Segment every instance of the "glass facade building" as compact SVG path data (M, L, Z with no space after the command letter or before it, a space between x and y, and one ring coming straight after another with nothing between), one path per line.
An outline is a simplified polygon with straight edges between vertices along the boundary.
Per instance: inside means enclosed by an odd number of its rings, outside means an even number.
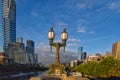
M78 49L78 60L83 60L81 59L83 51L83 47L81 46L79 46Z
M34 41L30 40L27 40L26 52L29 54L34 54L35 53L34 46Z
M81 56L81 60L86 60L87 58L87 52L83 52Z
M2 30L3 44L3 51L5 51L8 45L8 43L16 42L16 5L15 0L2 0Z

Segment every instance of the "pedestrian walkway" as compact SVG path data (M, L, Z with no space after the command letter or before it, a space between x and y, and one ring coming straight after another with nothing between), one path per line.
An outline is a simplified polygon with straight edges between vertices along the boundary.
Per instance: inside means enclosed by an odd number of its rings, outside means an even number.
M66 78L65 78L58 76L59 77L55 76L57 77L44 77L38 78L40 77L33 77L29 79L32 80L90 80L90 79L82 77L77 77L69 76Z

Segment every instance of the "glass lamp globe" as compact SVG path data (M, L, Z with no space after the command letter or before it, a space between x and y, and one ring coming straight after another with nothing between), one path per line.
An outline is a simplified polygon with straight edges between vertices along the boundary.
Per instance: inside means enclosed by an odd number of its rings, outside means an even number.
M53 27L51 27L49 32L48 33L48 38L50 39L54 39L55 35L54 30L53 32Z
M66 41L68 39L68 35L66 31L66 28L64 28L63 32L61 34L61 39Z

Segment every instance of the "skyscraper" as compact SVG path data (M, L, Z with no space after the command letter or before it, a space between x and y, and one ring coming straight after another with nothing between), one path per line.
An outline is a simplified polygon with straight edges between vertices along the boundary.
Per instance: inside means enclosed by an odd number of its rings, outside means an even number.
M34 49L34 41L32 40L27 40L26 52L28 53L29 57L29 62L30 64L34 64L35 56L34 52L35 54Z
M81 60L86 60L87 56L87 52L83 52L81 56Z
M112 54L116 59L120 59L120 42L117 42L113 44L112 47Z
M15 0L2 0L2 30L3 44L3 51L5 51L8 45L8 43L16 42L16 5Z
M34 41L30 40L27 40L26 52L29 54L34 54L35 53L34 50Z
M78 48L78 60L81 60L83 49L82 45L81 47L80 45Z

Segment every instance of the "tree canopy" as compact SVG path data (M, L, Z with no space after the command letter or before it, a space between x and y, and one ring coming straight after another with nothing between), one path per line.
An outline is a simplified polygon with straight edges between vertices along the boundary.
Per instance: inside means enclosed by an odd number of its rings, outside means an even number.
M109 77L116 76L120 76L120 61L116 59L115 59L112 57L106 57L106 58L100 61L101 62L90 61L92 62L83 63L78 66L74 68L74 70L80 72L84 75L86 75L96 77Z

